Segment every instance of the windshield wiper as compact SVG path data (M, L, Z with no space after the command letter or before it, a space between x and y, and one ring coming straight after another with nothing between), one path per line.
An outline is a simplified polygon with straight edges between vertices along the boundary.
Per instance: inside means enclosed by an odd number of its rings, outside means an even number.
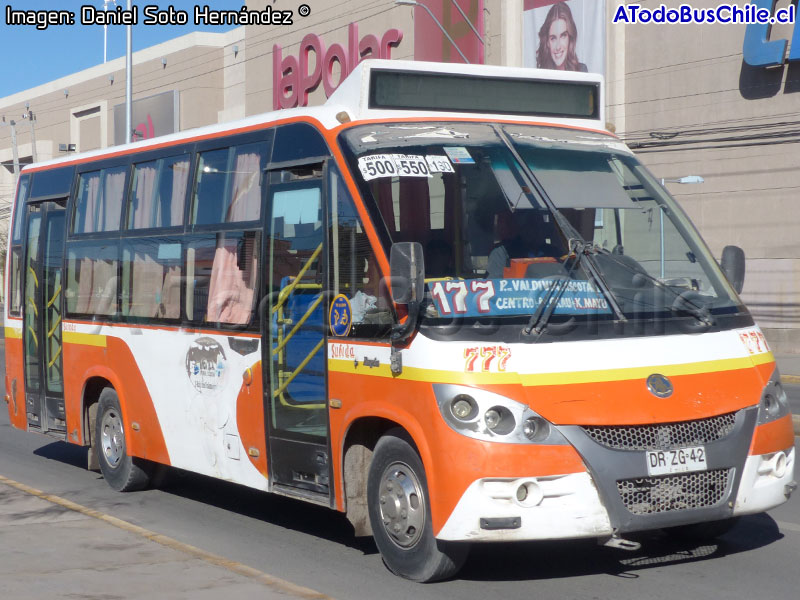
M560 299L572 278L572 273L583 264L584 271L593 279L600 289L601 294L605 297L620 322L627 321L618 304L615 297L608 286L600 271L591 259L591 253L595 251L594 247L583 240L570 239L571 250L570 257L573 261L565 277L560 278L557 284L551 287L547 295L523 330L524 334L529 335L533 332L540 334L544 331L557 306Z
M668 291L674 296L675 300L668 308L673 312L684 312L694 317L703 325L710 327L715 325L715 321L712 314L706 306L696 304L691 297L692 291L679 292L642 268L637 269L632 265L617 258L614 254L603 248L595 247L594 251L610 258L617 265L636 275L640 276L660 289ZM694 294L699 295L695 291Z
M582 240L570 240L575 246L574 251L578 257L578 260L584 262L584 269L599 287L601 292L608 302L620 322L626 322L627 320L622 311L613 293L607 283L596 263L592 255L596 251L594 245Z
M546 327L560 299L570 280L572 274L579 262L576 257L566 276L556 279L555 284L550 287L547 294L532 316L527 325L523 330L523 334L530 335L535 331L537 335L540 335Z

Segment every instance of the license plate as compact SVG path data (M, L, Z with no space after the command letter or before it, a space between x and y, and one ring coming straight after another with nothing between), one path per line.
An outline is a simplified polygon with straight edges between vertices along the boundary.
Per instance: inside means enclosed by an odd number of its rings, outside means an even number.
M648 474L652 476L699 471L703 471L707 469L705 448L702 446L696 446L672 450L658 451L647 451L646 455Z

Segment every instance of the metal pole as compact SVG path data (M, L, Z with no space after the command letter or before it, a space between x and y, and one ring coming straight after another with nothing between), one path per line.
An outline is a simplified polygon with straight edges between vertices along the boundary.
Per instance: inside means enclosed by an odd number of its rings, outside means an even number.
M664 218L663 207L659 207L660 219L661 257L661 278L663 279L665 276L665 252L664 229Z
M458 0L451 0L452 3L460 13L464 20L469 26L478 38L482 45L485 45L483 38L475 27L471 22L458 3Z
M103 28L104 30L104 52L103 63L105 64L107 61L107 24L104 24ZM104 12L108 13L107 12L107 6L108 0L104 0Z
M660 225L660 245L661 257L660 261L661 273L662 280L665 276L665 259L664 252L665 254L664 234L663 211L663 207L659 205ZM662 187L665 187L666 180L662 177L661 182Z
M38 162L37 152L36 148L35 127L34 120L35 122L35 116L32 111L28 110L28 117L30 124L31 133L32 155L32 160L34 163Z
M125 143L131 142L132 136L132 25L126 25L127 30L126 35L127 40L126 61L126 106ZM131 0L127 0L127 11L131 12Z
M457 51L466 64L471 64L470 62L457 45L456 43L443 26L428 7L424 4L419 3L415 0L395 0L395 4L402 5L406 5L423 8L429 15L442 32L443 34Z
M12 148L14 173L15 178L14 182L15 186L19 177L20 168L19 157L17 142L16 124L14 120L11 120L9 124L11 131Z

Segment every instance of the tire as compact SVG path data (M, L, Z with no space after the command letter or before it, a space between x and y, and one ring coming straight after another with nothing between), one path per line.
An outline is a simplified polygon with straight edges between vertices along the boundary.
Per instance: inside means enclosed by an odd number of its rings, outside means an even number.
M124 492L145 489L149 484L152 465L146 461L128 455L125 440L124 427L121 410L117 394L114 389L107 387L100 394L95 425L95 434L94 443L101 472L108 485L114 490Z
M367 490L368 512L375 542L387 567L394 573L405 578L420 582L430 582L447 578L457 573L466 559L470 546L465 543L451 543L435 540L432 529L427 482L422 462L417 452L402 430L393 430L379 440L375 448L368 475Z
M703 541L716 539L722 536L732 529L737 522L739 518L733 517L727 519L697 523L669 528L666 530L667 534L676 539L688 541Z

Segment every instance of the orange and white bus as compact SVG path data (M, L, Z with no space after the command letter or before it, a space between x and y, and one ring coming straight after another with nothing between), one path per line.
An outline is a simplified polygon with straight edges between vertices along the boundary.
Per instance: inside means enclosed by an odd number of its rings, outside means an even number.
M358 535L372 534L389 570L410 579L428 581L450 576L461 566L471 542L597 538L612 546L632 548L629 533L657 529L710 536L721 533L736 517L781 505L794 490L794 432L776 364L762 333L737 295L744 273L744 254L732 246L723 253L722 270L681 209L619 139L605 130L603 78L591 74L392 61L363 61L323 106L283 111L28 166L19 179L7 263L9 286L5 311L7 404L12 425L90 447L89 461L115 490L144 488L158 465L168 465L345 511Z

